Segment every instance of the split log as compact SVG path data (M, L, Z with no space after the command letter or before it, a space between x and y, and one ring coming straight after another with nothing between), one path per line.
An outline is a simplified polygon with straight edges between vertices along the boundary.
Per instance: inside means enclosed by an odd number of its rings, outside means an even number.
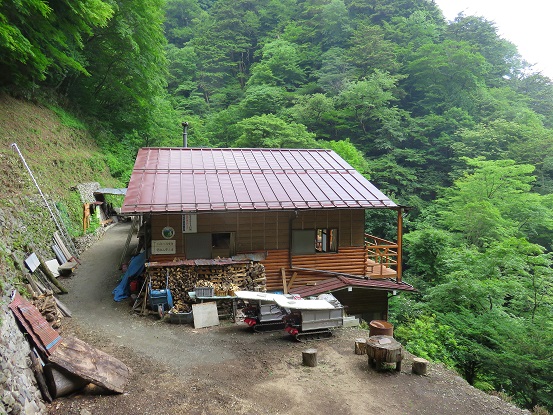
M29 355L31 362L31 368L34 374L37 381L38 386L44 400L51 404L52 401L52 397L49 392L43 370L43 367L41 362L37 356L35 349L32 349Z
M355 340L355 354L358 355L364 355L367 353L366 348L366 339L364 338L359 338Z
M43 293L43 291L39 287L35 281L32 277L32 275L27 272L26 274L25 272L25 277L32 289L35 295L39 295Z
M54 296L54 299L58 308L65 317L72 317L72 313L71 312L64 303L62 303L59 299Z
M412 371L413 373L417 375L421 375L422 376L427 374L427 366L429 362L425 359L416 357L418 358L413 358Z
M316 367L317 365L317 349L311 348L303 351L302 352L302 361L304 366L312 367Z
M367 350L366 348L369 366L381 370L384 368L386 363L396 363L396 371L401 371L401 362L404 356L403 353L402 345L391 336L382 335L370 336L366 344Z

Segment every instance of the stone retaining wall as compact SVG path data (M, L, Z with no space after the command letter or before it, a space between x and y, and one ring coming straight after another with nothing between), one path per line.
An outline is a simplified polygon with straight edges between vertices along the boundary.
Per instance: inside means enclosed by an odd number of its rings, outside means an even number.
M47 410L44 404L33 373L30 367L30 348L29 344L20 330L11 310L7 306L10 300L5 293L0 300L1 315L0 328L0 383L1 397L0 414L19 415L47 414Z

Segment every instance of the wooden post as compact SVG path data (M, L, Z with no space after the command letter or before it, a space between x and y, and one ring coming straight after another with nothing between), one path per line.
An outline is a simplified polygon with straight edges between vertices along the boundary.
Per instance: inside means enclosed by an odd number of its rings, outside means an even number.
M283 292L284 294L288 294L288 291L286 277L286 273L285 268L282 267L281 270L282 281L283 287Z
M288 293L292 287L292 285L297 275L297 272L294 272L289 282L288 281L287 290L286 294L287 293Z
M402 209L400 206L398 210L398 214L397 242L398 247L397 250L397 254L396 275L396 282L399 283L402 281L402 250L403 226L403 222Z
M38 258L40 263L40 268L45 275L52 284L63 294L64 294L68 293L67 289L63 287L61 283L59 283L55 276L52 273L41 256L37 255Z
M366 339L364 338L359 338L355 340L355 354L358 355L365 355L366 353Z
M427 367L428 363L427 359L419 358L418 357L413 359L412 370L413 373L417 375L426 375L427 373Z
M303 351L302 352L302 357L303 365L305 366L312 367L316 367L317 365L317 349L311 348Z
M36 379L43 398L50 404L52 402L52 398L49 392L47 384L44 375L41 362L40 362L38 357L35 354L34 348L30 353L29 358L30 356L31 362L31 368L34 374Z

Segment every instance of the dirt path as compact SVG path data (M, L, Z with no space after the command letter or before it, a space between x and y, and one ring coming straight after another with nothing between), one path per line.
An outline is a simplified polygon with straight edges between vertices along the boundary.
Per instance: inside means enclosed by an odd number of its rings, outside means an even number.
M73 276L63 282L71 292L62 298L73 314L73 318L64 320L64 332L73 334L125 362L134 371L125 394L105 396L98 388L88 387L84 392L57 399L49 407L49 414L109 414L113 415L148 414L318 414L322 413L347 415L384 413L388 415L435 414L451 415L516 414L526 413L496 398L475 390L459 377L438 365L432 365L427 376L421 377L410 374L411 365L409 358L404 362L401 373L391 372L376 373L368 369L366 357L353 354L354 339L368 334L357 329L338 329L332 339L310 343L309 347L318 348L319 364L314 369L301 366L301 352L307 345L292 341L282 333L253 334L244 327L225 322L219 327L195 330L191 326L167 324L154 317L142 317L132 313L129 302L114 303L111 293L122 273L116 269L128 232L129 224L119 224L108 230L107 234L81 257L82 263Z

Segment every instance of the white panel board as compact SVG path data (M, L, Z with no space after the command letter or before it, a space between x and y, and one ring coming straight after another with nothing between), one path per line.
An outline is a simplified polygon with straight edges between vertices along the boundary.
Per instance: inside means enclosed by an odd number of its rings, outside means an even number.
M47 268L48 267L54 276L54 277L58 277L59 276L59 272L58 269L59 265L57 259L54 259L46 261Z
M219 319L218 314L217 307L215 302L205 302L207 303L193 304L192 309L194 321L194 328L201 328L215 326L219 325Z
M281 294L265 293L261 292L247 291L236 291L235 294L238 297L243 299L254 300L272 301L274 302L277 297L281 297L285 299L285 297Z
M174 240L152 240L152 246L151 244L152 254L175 254L176 252L176 241Z
M283 298L275 298L276 303L283 308L305 310L321 310L334 309L335 307L326 300L310 300L304 299L298 300Z
M27 258L24 261L30 272L34 272L40 265L39 259L35 253L33 253Z

